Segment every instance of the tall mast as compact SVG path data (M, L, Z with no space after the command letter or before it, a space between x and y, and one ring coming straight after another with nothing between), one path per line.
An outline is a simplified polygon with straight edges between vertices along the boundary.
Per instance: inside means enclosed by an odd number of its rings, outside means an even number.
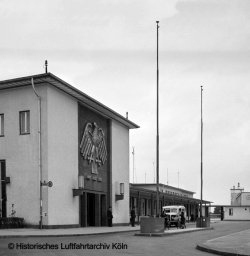
M157 193L156 197L157 201L156 206L157 207L156 212L157 217L159 214L159 73L158 56L158 37L159 21L156 21L157 25L157 132L156 141L157 147L156 151L157 151L156 163L157 181Z
M202 113L203 115L202 110L202 96L203 86L201 86L201 194L200 211L201 225L202 227L202 208L203 192L203 126Z

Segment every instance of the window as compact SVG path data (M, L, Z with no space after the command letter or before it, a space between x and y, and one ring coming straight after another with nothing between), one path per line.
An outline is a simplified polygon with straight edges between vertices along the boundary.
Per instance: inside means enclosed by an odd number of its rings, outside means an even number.
M4 114L0 114L0 136L4 136Z
M29 134L30 132L30 111L24 111L20 112L20 134Z
M233 216L233 208L229 208L229 215L232 216Z

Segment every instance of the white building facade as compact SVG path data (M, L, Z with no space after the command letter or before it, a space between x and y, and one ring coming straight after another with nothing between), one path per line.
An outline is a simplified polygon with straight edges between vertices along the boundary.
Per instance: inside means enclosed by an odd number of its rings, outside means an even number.
M249 221L250 219L250 192L244 192L244 188L241 187L239 182L237 187L233 186L231 190L231 205L229 206L224 206L223 208L224 216L224 220L245 221Z
M129 221L129 130L140 127L50 73L30 77L19 78L0 82L0 160L1 182L0 186L1 212L2 217L9 217L15 210L15 216L24 218L27 226L32 227L55 228L70 227L107 226L107 212L108 206L112 206L114 225L126 225ZM32 87L32 78L34 82L34 87Z
M224 220L241 221L250 221L250 206L225 206L224 209Z

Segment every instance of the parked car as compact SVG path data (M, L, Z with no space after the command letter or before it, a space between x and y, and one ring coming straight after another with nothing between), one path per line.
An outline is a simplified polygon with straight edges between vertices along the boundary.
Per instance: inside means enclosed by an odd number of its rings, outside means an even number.
M163 209L163 213L166 219L167 217L170 224L170 225L174 225L178 226L178 223L180 219L180 215L182 211L184 212L184 216L186 219L186 208L182 205L172 205L170 206L164 206Z

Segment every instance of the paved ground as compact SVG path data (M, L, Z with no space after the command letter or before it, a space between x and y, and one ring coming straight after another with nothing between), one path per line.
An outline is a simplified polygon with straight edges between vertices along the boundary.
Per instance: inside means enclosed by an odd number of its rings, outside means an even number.
M206 241L206 242L201 244L197 246L197 249L204 251L213 253L221 255L250 255L250 230L246 230L229 235L214 239Z
M36 229L29 229L25 228L21 229L8 229L0 230L0 238L29 237L57 237L68 236L66 237L73 236L84 236L102 234L108 234L133 231L135 232L140 230L139 226L134 227L128 226L121 226L119 227L90 227L82 228L60 229L42 229L44 230Z
M185 255L200 256L213 255L207 252L203 252L196 249L197 245L210 246L217 245L216 249L221 250L226 246L226 241L229 241L233 248L238 248L243 254L243 246L249 247L249 233L245 233L250 231L250 222L221 222L219 221L211 224L213 230L204 230L198 229L198 232L185 233L185 230L179 230L172 228L168 232L173 233L180 232L176 235L157 237L140 237L133 235L139 232L139 227L131 228L133 227L91 228L75 229L53 230L16 230L16 234L20 235L20 237L12 237L14 230L0 230L0 235L5 235L6 238L0 238L0 255L26 255L87 255L141 255L145 256L150 255L163 255L176 256ZM195 229L195 225L189 223L186 230L190 230ZM25 237L25 234L35 235L37 237ZM224 242L216 242L217 238ZM228 235L230 235L231 243L228 239ZM83 247L80 250L77 246ZM94 234L96 235L88 235L88 233ZM58 235L64 235L59 238ZM236 242L233 245L232 241ZM233 249L228 248L229 251ZM221 243L222 247L219 246Z
M6 229L0 230L0 238L7 238L28 237L51 237L56 236L54 237L71 236L85 236L103 234L109 234L125 232L131 232L131 231L139 233L140 226L130 227L132 226L115 226L113 227L88 227L82 228L60 229L42 229L44 230L36 229L29 229L25 228L21 229ZM195 223L187 223L187 229L179 229L172 227L168 230L166 230L165 234L173 234L187 232L193 232L202 229L197 229Z

